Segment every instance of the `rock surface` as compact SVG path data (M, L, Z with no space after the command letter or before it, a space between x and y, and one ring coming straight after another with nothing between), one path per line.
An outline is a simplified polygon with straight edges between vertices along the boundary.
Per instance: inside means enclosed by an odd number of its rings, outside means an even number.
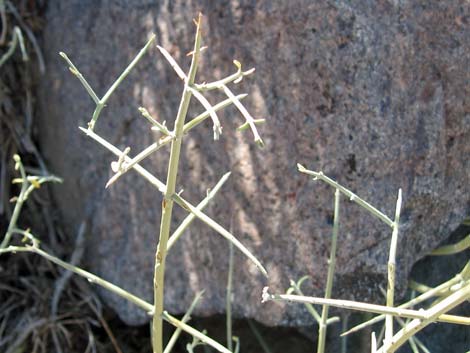
M402 187L404 199L398 251L398 284L402 291L411 266L451 233L470 211L470 176L469 11L465 0L451 2L394 0L344 1L166 1L122 0L118 1L58 0L49 2L44 41L49 76L42 82L40 143L53 172L65 178L65 183L54 190L70 232L92 211L85 267L151 301L153 266L162 197L144 180L132 171L107 190L103 188L111 173L109 165L116 158L79 132L77 126L86 126L95 105L75 77L71 76L57 52L64 50L98 93L103 94L154 32L158 43L168 49L186 70L190 62L186 55L192 48L194 29L192 20L200 10L204 13L203 45L208 45L198 75L199 82L217 80L233 72L233 58L240 60L245 68L256 67L256 73L233 88L236 93L251 93L244 103L255 117L268 119L259 130L267 146L263 150L256 147L249 132L234 132L244 120L233 106L220 115L225 129L220 141L213 142L210 121L190 133L184 141L178 184L185 198L196 204L226 171L232 171L232 177L205 212L227 228L232 225L233 233L260 258L271 276L267 282L244 256L236 252L234 282L234 315L241 317L252 317L268 325L302 325L310 321L301 305L260 304L261 289L268 283L273 291L285 291L290 281L307 274L312 277L304 292L321 296L325 284L333 211L333 189L296 172L297 161L314 170L321 170L373 204L392 218L398 189ZM137 110L140 105L172 126L181 94L182 84L154 46L110 99L95 130L122 149L129 145L133 156L156 139ZM227 242L205 225L196 221L168 256L166 309L177 314L185 311L197 290L206 289L205 299L195 312L202 315L224 312L229 249ZM334 296L349 299L377 299L385 281L391 230L343 198ZM131 325L148 321L144 312L103 290L102 297ZM164 181L169 149L163 149L142 164ZM197 102L191 102L191 117L204 110ZM174 227L184 218L184 211L176 210ZM224 97L216 94L208 99L214 104Z

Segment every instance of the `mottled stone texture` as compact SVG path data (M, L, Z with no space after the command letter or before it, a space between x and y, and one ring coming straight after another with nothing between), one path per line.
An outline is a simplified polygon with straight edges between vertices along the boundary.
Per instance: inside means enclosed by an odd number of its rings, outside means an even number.
M195 205L226 171L231 170L233 176L206 212L228 228L232 222L234 234L253 251L267 268L271 276L267 282L247 259L235 253L234 310L236 316L252 317L267 324L306 324L310 318L301 305L260 304L261 288L268 284L276 291L286 290L290 280L308 274L313 278L305 292L321 296L325 283L333 212L333 190L296 172L297 161L316 171L320 169L393 217L398 187L403 189L404 200L398 254L398 284L402 291L411 266L445 238L470 211L469 7L467 1L409 1L405 0L323 1L125 1L59 0L49 2L44 42L49 74L42 84L43 119L40 132L43 151L47 156L52 170L66 179L64 184L54 189L70 231L85 217L85 210L94 207L85 267L152 301L152 275L159 220L161 196L136 174L131 172L106 191L104 187L114 157L79 132L77 126L86 126L94 105L78 81L69 72L57 53L65 50L98 93L102 95L154 31L158 41L187 69L194 31L192 20L200 10L204 13L204 44L208 46L198 74L199 82L222 78L234 70L232 59L239 59L246 68L256 67L256 73L233 89L238 93L251 92L245 103L256 117L269 121L259 129L267 148L260 150L253 142L250 132L234 132L243 119L233 106L222 115L224 131L221 141L213 142L211 121L196 129L184 141L178 185ZM134 155L155 139L136 107L142 105L172 127L183 85L154 47L111 98L95 130L120 147L131 146ZM229 248L226 240L198 221L171 252L168 260L166 309L177 314L186 310L196 291L206 289L206 295L196 313L204 315L223 312ZM335 289L335 297L362 300L378 298L378 286L384 287L391 230L343 198ZM146 314L112 294L100 292L125 321L135 325L147 321ZM143 163L164 181L168 148ZM203 111L198 102L191 102L191 117ZM177 208L175 227L185 214ZM219 94L209 98L213 104L224 98Z

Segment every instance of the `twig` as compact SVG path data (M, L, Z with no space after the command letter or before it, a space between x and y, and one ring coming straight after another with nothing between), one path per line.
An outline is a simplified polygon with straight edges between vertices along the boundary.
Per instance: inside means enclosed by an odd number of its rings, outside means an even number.
M20 15L16 9L10 1L6 1L6 5L8 6L8 9L13 15L20 25L22 29L26 34L26 35L32 44L37 56L39 67L40 73L43 74L45 73L46 69L42 52L38 43L33 33L30 29L25 23Z
M183 317L182 316L181 322L185 323L189 321L191 317L191 315L193 311L201 299L203 295L204 291L200 291L193 300L190 306ZM182 328L178 327L177 327L167 344L164 350L164 353L170 353L178 339L182 331Z
M241 67L241 63L237 60L233 60L234 65L237 67L237 72L223 79L209 83L197 84L194 85L197 90L201 91L205 91L217 89L222 89L222 87L232 82L238 83L242 80L244 76L247 76L251 74L255 71L255 67L246 71L242 71Z
M267 271L250 251L231 234L216 222L193 206L179 195L173 193L172 199L178 203L181 207L190 212L224 237L234 242L234 245L248 257L259 269L267 278ZM155 187L155 188L165 195L167 188L163 182L162 182L144 168L138 164L135 164L131 167L135 170ZM118 156L122 155L122 151L89 129L79 128L90 137L113 153ZM124 161L131 162L130 158L126 157Z
M255 120L247 110L236 97L226 85L222 85L222 89L229 99L231 99L233 103L237 108L246 120L246 121L250 127L254 136L255 143L257 143L260 147L264 147L264 143L259 134L257 130ZM265 121L263 120L258 120L258 123ZM238 129L240 129L244 126L242 125L243 126Z
M198 218L231 242L254 263L265 277L268 277L267 271L257 258L241 243L238 239L225 229L216 222L193 206L188 203L184 200L177 194L173 194L172 199L176 202L182 207L192 213Z
M454 244L448 245L446 245L432 251L430 255L436 256L449 255L455 254L463 251L469 248L470 248L470 234L467 235L467 236L458 242Z
M94 283L127 300L133 303L150 314L153 313L154 307L153 305L123 289L118 286L107 281L89 272L61 260L37 247L31 246L8 246L9 247L0 250L0 254L10 253L27 252L37 254L54 263L87 279L90 283ZM192 335L199 338L204 342L221 352L228 353L232 353L216 342L190 326L164 312L162 315L163 319L175 326Z
M206 98L197 90L190 87L188 87L192 94L203 106L210 115L211 118L213 122L213 136L214 140L219 140L220 136L222 133L222 128L220 122L216 113L212 106Z
M219 343L204 334L172 316L165 311L162 314L162 318L174 326L180 328L184 331L197 338L203 342L209 345L218 351L222 353L233 353Z
M356 195L352 192L339 184L335 181L328 177L329 176L324 175L322 171L317 172L306 169L305 167L298 163L297 166L299 171L306 174L314 177L314 180L319 179L325 182L334 188L339 189L342 193L348 197L350 201L354 201L355 202L367 210L373 215L381 220L386 224L391 227L393 227L394 223L390 218L370 204Z
M391 344L386 347L385 345L376 352L378 353L393 353L411 337L424 328L438 319L442 315L447 312L448 312L465 301L470 297L470 281L462 289L450 295L441 302L430 308L424 311L424 317L414 319L392 337Z
M5 54L0 58L0 67L2 67L7 60L12 56L19 42L21 50L23 61L27 61L28 59L25 49L24 44L23 37L21 31L18 27L15 26L13 30L13 34L11 43L10 44L9 48Z
M109 186L115 182L123 175L133 168L136 164L140 162L158 150L162 147L168 144L173 140L174 136L168 136L163 138L147 147L141 152L132 159L125 159L125 163L123 166L123 168L110 178L106 185ZM183 130L183 134L188 133L192 129L197 126L209 117L210 113L206 111L185 124ZM212 107L215 112L222 109L231 104L231 100L227 99ZM98 136L88 129L80 128L80 130L90 137L96 140L94 136ZM242 94L237 96L238 99L242 99L246 97L246 94Z
M67 56L65 53L61 52L60 54L65 60L69 66L70 71L78 78L84 87L95 103L96 105L92 118L88 124L88 128L93 132L96 122L100 115L101 111L105 106L108 100L112 94L124 79L131 71L135 67L139 61L147 51L150 46L155 39L155 35L153 34L145 45L117 79L114 82L101 99L97 95L80 72Z
M171 248L181 236L184 232L197 217L193 213L189 213L186 217L170 237L167 244L167 250L168 252ZM227 172L229 173L224 174L214 187L214 188L210 190L205 198L197 205L196 209L202 212L202 211L215 196L231 175L231 172Z
M402 192L399 188L398 195L396 205L395 216L392 228L393 229L392 233L389 257L388 266L388 281L386 297L386 305L390 307L394 307L395 280L396 272L396 254L398 239L399 222L402 200ZM387 315L385 319L385 341L384 346L387 347L393 336L393 315Z
M263 288L263 302L270 301L283 301L301 303L307 303L332 306L345 309L382 314L389 314L405 318L420 319L425 319L428 317L425 310L414 310L398 308L392 308L385 306L347 300L329 299L314 297L310 297L294 295L276 294L270 294L268 291L268 287ZM435 321L466 325L470 325L470 318L452 315L442 314L435 318Z
M334 276L336 260L336 252L338 233L339 226L340 204L340 192L337 188L335 192L334 213L334 219L330 253L330 257L328 261L328 268L326 288L325 295L325 299L331 298ZM319 323L318 340L317 353L323 353L325 349L326 341L327 324L328 314L329 305L324 304L322 308L322 312L321 319Z
M198 64L201 41L201 24L202 14L199 14L197 24L193 54L187 82L185 82L185 88L182 96L173 131L175 137L171 143L170 161L169 159L166 187L162 204L162 212L159 239L155 258L154 281L154 300L155 310L152 323L152 345L154 353L163 353L163 326L162 319L164 295L164 286L165 266L167 250L167 244L170 232L173 204L172 196L175 192L181 146L183 135L183 128L191 97L191 91L186 88L194 82Z
M403 309L408 308L423 302L436 295L442 292L447 290L454 285L461 282L462 278L459 276L455 276L455 277L430 290L407 302L397 307ZM366 327L381 321L385 318L385 315L380 315L376 317L358 325L341 334L343 336L356 332Z

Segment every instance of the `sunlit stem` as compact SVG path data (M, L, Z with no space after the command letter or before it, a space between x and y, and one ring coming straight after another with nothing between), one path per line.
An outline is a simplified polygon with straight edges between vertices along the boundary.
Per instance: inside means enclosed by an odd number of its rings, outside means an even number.
M389 307L393 307L394 305L395 281L396 273L396 253L398 241L399 220L400 216L401 207L402 199L402 192L399 188L398 196L396 204L395 216L394 221L392 228L392 234L389 257L388 266L388 281L386 297L386 305ZM385 346L389 345L393 336L393 315L387 315L385 319Z
M23 205L25 200L25 195L29 185L23 165L19 156L14 154L15 169L19 170L22 180L21 190L19 195L17 198L16 202L11 219L10 220L8 228L4 238L0 246L0 248L5 248L9 243L11 239L13 229L16 228L18 219Z
M186 210L190 212L221 235L232 242L235 246L256 265L263 275L267 277L267 272L258 259L239 241L229 232L216 222L185 200L179 195L175 193L172 198L176 203ZM132 168L143 177L152 185L163 194L165 194L167 189L166 185L140 165L136 163ZM117 156L121 156L123 152L100 136L88 129L79 128L88 136L97 142ZM131 162L130 157L125 157L125 162Z
M253 254L233 235L219 224L203 213L196 208L185 201L177 194L173 194L173 200L179 205L188 211L192 213L199 219L216 231L225 238L231 242L246 256L251 260L265 277L268 277L267 271L257 258Z
M349 200L354 202L358 204L368 211L374 216L380 219L386 224L391 227L393 227L394 223L390 218L369 203L362 199L358 196L332 179L327 176L321 171L318 172L309 170L300 164L297 164L298 170L302 173L313 176L314 180L319 179L336 189L339 189Z
M173 134L160 139L156 142L147 147L137 155L131 159L126 159L126 162L122 169L112 176L106 185L109 186L118 180L123 175L133 168L137 164L164 146L170 144L174 138ZM185 134L195 127L202 123L204 121L210 116L210 112L207 111L201 114L200 114L185 124L183 130L183 134ZM231 99L227 99L211 107L215 112L226 107L231 104ZM97 135L88 129L79 128L85 133L96 140ZM246 94L242 94L237 96L238 99L242 99L246 97Z
M169 239L167 245L167 250L168 252L171 248L182 235L184 232L197 217L191 212L183 221L174 232ZM214 197L229 178L232 172L228 172L222 176L222 177L214 187L214 188L209 191L207 195L196 207L199 211L202 211Z
M331 299L304 296L281 294L269 294L267 286L263 291L263 302L274 300L275 301L282 301L298 303L307 303L321 305L327 305L345 309L382 314L389 314L403 318L422 319L426 319L427 316L424 310L414 310L398 308L393 308L381 305L372 304L347 300ZM435 321L459 324L464 325L470 325L470 318L461 316L442 314L435 318ZM470 282L465 282L465 285L469 285Z
M337 241L339 225L339 219L340 192L337 188L335 192L334 212L334 216L332 237L331 244L330 257L328 261L328 270L326 287L325 298L327 299L331 298L334 276L336 260L336 255ZM325 304L322 308L321 320L319 324L318 340L317 353L324 353L326 341L327 323L328 315L328 311L329 307Z
M440 295L440 293L447 291L453 285L461 282L461 276L455 276L455 277L438 286L399 306L397 308L408 308L423 302L435 296ZM341 334L343 336L356 332L366 327L374 324L381 321L385 318L385 315L380 315L356 326Z
M105 107L108 100L112 94L125 78L137 64L139 61L147 51L152 43L155 39L155 34L153 34L144 47L140 51L137 55L116 80L107 91L102 98L99 98L92 88L80 72L64 52L58 53L62 56L69 66L70 71L77 77L95 103L96 105L95 109L93 113L92 118L88 124L88 128L93 132L96 122L98 119L103 108Z
M165 311L162 314L162 318L174 326L181 329L186 332L192 336L209 345L215 349L219 352L224 353L233 353L219 343L212 339L206 335L172 316Z
M191 96L191 92L187 87L195 82L194 81L197 69L201 40L201 33L200 29L201 21L201 14L198 15L197 26L194 47L190 69L183 94L178 111L173 132L175 137L172 141L165 193L162 202L162 212L159 239L155 259L154 284L154 300L155 310L152 323L152 345L154 353L163 353L163 329L162 316L164 304L164 282L165 264L167 249L167 244L170 233L171 220L172 218L173 201L172 197L175 193L180 153L183 136L183 128L189 105Z
M181 322L184 323L188 322L190 319L193 311L201 299L203 295L204 291L200 291L193 300L190 306L184 316L182 317ZM167 344L164 350L164 353L170 353L178 339L182 331L182 327L177 327Z
M378 350L377 353L393 353L405 343L409 338L413 336L431 323L435 322L437 318L459 305L470 297L470 283L467 282L465 286L460 290L450 295L439 303L424 311L423 310L424 318L416 318L409 323L391 338L390 345L385 345Z

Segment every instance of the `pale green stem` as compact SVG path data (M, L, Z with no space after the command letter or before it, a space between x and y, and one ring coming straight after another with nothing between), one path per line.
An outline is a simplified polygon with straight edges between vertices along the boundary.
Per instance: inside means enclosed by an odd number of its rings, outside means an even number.
M167 244L167 250L168 252L171 248L181 236L184 232L196 218L195 214L190 213L186 217L170 237ZM201 202L197 205L196 209L202 211L214 197L218 192L231 175L231 172L228 172L222 176L222 177L214 187Z
M202 298L204 291L200 291L193 300L190 306L184 316L182 317L181 322L184 323L188 322L190 319L193 311L200 300ZM170 353L178 339L182 331L182 329L183 328L177 327L167 344L164 350L164 353Z
M99 98L83 76L67 56L64 52L60 52L60 54L66 61L69 66L70 71L78 78L84 87L95 103L96 105L92 118L88 124L88 128L93 131L96 123L102 110L106 105L106 103L112 94L125 78L132 70L147 51L150 46L155 39L155 33L151 37L146 44L140 51L137 55L107 91L101 99Z
M297 164L298 170L303 173L313 176L314 180L319 179L325 182L334 188L339 189L342 193L348 197L350 201L353 201L368 211L374 216L381 220L386 224L391 227L393 227L394 223L390 218L370 204L346 188L342 186L335 181L328 177L329 176L324 175L322 171L318 172L312 171L307 169L303 166L301 164Z
M312 304L306 303L304 305L310 314L315 320L318 324L321 322L321 317L317 311L313 306ZM291 281L291 287L297 295L304 296L304 294L301 290L299 285L292 280Z
M200 29L201 21L201 14L199 14L197 25L194 48L192 58L188 79L185 83L184 91L178 111L173 132L175 137L172 141L167 178L166 189L162 204L162 211L159 240L155 258L154 285L154 299L155 311L152 326L152 345L154 353L163 353L163 329L162 316L164 304L164 278L167 244L170 232L173 204L172 196L175 194L175 190L183 132L184 123L187 113L191 96L191 92L188 88L194 81L197 69L201 40L201 33Z
M459 274L458 276L464 280L466 280L470 279L470 261L468 261L466 265L465 265L463 269Z
M436 295L440 295L441 292L446 291L453 285L458 283L462 280L460 276L456 276L450 280L445 282L438 286L397 307L402 309L408 308L423 302L427 300ZM374 324L384 319L386 315L379 315L365 322L360 324L341 334L343 336L356 332L366 327Z
M268 277L267 271L256 257L235 237L229 232L216 222L193 206L188 203L177 194L173 194L173 198L175 202L188 211L194 214L198 218L225 238L232 242L238 249L254 263L265 277Z
M219 140L220 136L222 133L222 128L220 122L214 109L205 97L196 89L191 86L193 85L187 85L188 89L191 90L192 95L199 101L210 115L213 122L214 140ZM184 73L182 69L166 50L162 47L158 46L158 48L164 56L181 79L187 82L187 77Z
M389 314L405 318L420 319L427 319L426 310L414 310L398 308L393 308L381 305L372 304L347 300L329 299L314 297L310 297L294 295L280 294L269 294L266 288L263 291L263 302L272 300L275 301L284 301L298 303L308 303L322 305L326 304L327 305L344 309L383 314ZM435 318L435 321L458 324L465 325L470 325L470 318L459 316L442 314ZM469 284L467 281L465 284Z
M434 288L421 283L419 283L413 280L409 280L408 287L411 289L420 293L425 293L434 289ZM440 297L444 296L448 296L450 293L455 292L455 291L452 286L449 286L437 293L436 292L434 296Z
M166 187L164 183L154 176L144 168L138 164L136 164L131 167L149 182L162 193L165 193ZM89 129L84 128L80 127L78 128L88 136L100 144L118 157L124 153L120 149L116 147L98 135ZM123 160L127 163L131 163L132 159L126 156Z
M463 251L469 248L470 248L470 234L464 238L460 241L458 243L444 246L441 247L432 251L430 255L436 256L449 255L455 254Z
M23 61L27 61L28 57L25 49L23 37L21 31L18 26L17 28L15 25L13 32L12 41L10 44L9 48L5 54L0 58L0 67L2 67L5 62L12 56L19 42L22 55L22 57Z
M234 243L235 246L254 262L254 263L267 278L267 272L253 254L231 234L221 226L192 205L177 194L173 194L172 199L176 201L180 206L194 214L198 218L215 230L220 234ZM136 164L132 167L153 185L163 193L166 193L166 186L154 176L138 164ZM88 135L118 156L122 155L122 152L117 148L91 131L86 129L80 128ZM131 162L130 158L126 157L125 160Z
M17 227L17 222L23 205L26 199L25 195L27 191L29 185L23 165L19 156L14 154L15 165L15 169L19 169L21 176L22 180L22 184L19 196L17 198L13 213L11 217L7 231L3 240L0 246L0 248L4 248L8 246L11 239L12 234L13 234L12 230Z
M426 346L422 343L420 339L415 336L410 338L410 342L409 342L412 347L413 350L417 352L419 352L418 347L424 351L426 353L430 353ZM407 324L403 319L402 319L397 317L396 319L399 324L403 329Z
M126 161L122 169L112 176L106 185L108 186L117 181L120 177L133 168L137 164L158 150L172 141L174 137L172 135L160 139L146 148L133 158L131 159L125 159ZM185 134L208 118L211 114L206 111L193 119L184 125L183 134ZM231 104L231 99L227 99L212 107L215 112ZM79 127L81 130L90 137L94 139L101 144L102 144L103 139L99 140L95 137L100 137L90 130ZM242 99L246 97L246 94L236 96L238 99ZM104 146L110 150L110 147ZM108 146L112 145L108 143Z
M321 322L321 317L313 306L313 305L308 303L304 303L305 306L308 311L318 324L319 323ZM297 295L304 296L304 294L300 288L299 284L298 284L291 280L291 286L293 290ZM326 324L329 325L333 323L339 322L340 320L338 316L333 316L335 317L328 318Z
M414 319L392 337L391 345L387 347L384 346L377 351L377 353L394 353L399 348L412 336L430 324L434 322L445 313L448 312L465 301L470 297L470 283L467 283L462 289L447 297L441 302L427 310L423 311L425 317Z
M173 137L172 134L165 125L161 123L150 115L150 113L145 108L141 107L138 108L139 112L141 112L142 116L146 118L148 122L149 122L153 125L153 129L155 129L163 134L167 136Z
M60 266L85 278L91 283L97 284L115 294L120 296L133 303L144 310L148 313L153 313L154 309L153 305L123 289L89 272L61 260L36 247L24 247L10 246L4 249L0 249L0 255L6 253L10 253L25 252L34 253L41 256L55 264ZM167 321L178 329L180 329L208 344L220 352L231 353L224 347L209 337L185 323L173 317L164 311L162 314L163 319Z
M227 97L232 100L233 103L237 108L243 116L250 127L254 136L255 143L257 143L260 147L264 147L264 143L259 134L256 127L255 120L247 110L241 103L227 86L223 85L222 88Z
M103 108L106 104L106 103L112 94L120 84L131 71L135 67L139 61L147 51L150 46L156 37L153 33L150 38L144 47L140 51L130 64L128 66L118 78L111 86L105 94L100 100L99 105ZM95 124L98 117L96 115L90 123L90 129L93 130Z
M336 258L337 239L338 235L339 223L339 216L340 208L339 210L340 200L340 192L337 188L335 192L334 213L334 217L332 237L331 244L330 257L328 261L328 268L326 288L325 297L327 299L331 298L334 277ZM326 341L328 310L329 309L328 305L323 305L322 310L321 320L319 324L317 353L324 353Z
M371 335L371 353L376 353L377 349L377 343L376 339L375 332L372 332Z
M389 307L394 307L395 280L396 274L396 253L398 241L399 222L402 200L402 192L399 188L398 195L396 205L395 216L392 228L393 228L392 233L389 257L388 266L388 281L386 297L386 305ZM385 341L384 345L388 347L393 336L393 315L387 315L385 319Z
M221 89L221 87L232 82L239 83L243 78L243 77L251 74L256 70L253 68L246 71L241 71L241 63L236 60L233 61L237 68L237 72L233 74L228 76L223 79L209 83L197 84L192 85L196 90L200 91L204 91L217 89ZM166 49L160 46L157 46L160 51L165 58L168 62L182 80L186 80L186 75L174 58L172 57Z
M95 103L95 104L99 106L100 100L99 98L90 85L81 73L73 63L64 52L60 52L59 55L66 61L69 66L69 69L71 73L77 77L86 90L87 92Z
M218 351L224 353L233 353L219 343L183 322L168 314L165 310L162 314L162 318L166 321L175 326L180 328L184 331L188 333L192 336L209 345Z
M210 115L211 118L213 122L213 126L214 140L219 140L220 136L222 133L222 128L220 122L216 113L214 109L210 103L200 92L193 88L189 87L189 89L193 95L203 106Z
M267 272L261 264L248 249L235 238L231 233L226 230L216 222L193 206L187 201L177 194L173 194L173 198L180 206L194 214L194 215L227 239L231 240L237 248L245 254L260 270L267 278ZM164 195L166 191L166 186L157 178L137 163L132 167ZM121 156L123 152L95 133L88 129L79 128L87 135L99 143L117 156ZM124 159L127 162L131 162L130 158L126 156Z
M184 133L186 133L193 128L198 125L205 120L210 116L210 112L206 111L205 112L197 116L185 124L184 129ZM232 104L232 100L230 99L226 99L221 102L217 104L212 107L212 110L216 112L221 109L226 107ZM249 96L246 94L241 94L236 96L237 100L241 100Z
M98 285L122 297L135 304L147 312L153 312L153 306L145 301L123 289L91 273L61 260L55 256L51 255L37 247L26 246L26 247L10 246L4 249L0 249L0 254L5 253L28 252L37 254L54 263L85 278L90 282Z
M227 348L233 353L232 334L232 294L233 296L232 290L233 268L233 243L229 241L229 264L227 280L226 293L226 328Z
M296 282L291 279L290 282L291 287L290 287L286 293L287 294L291 294L289 293L295 292L297 295L304 296L304 294L301 289L301 285L305 280L309 279L309 276L304 276ZM304 303L305 306L308 311L318 324L321 322L321 317L316 310L312 305L308 303ZM326 323L329 325L333 323L339 322L340 320L338 316L328 318Z
M184 81L187 79L186 75L182 69L168 52L165 48L162 47L157 45L157 47L161 53L162 53L165 58L170 64L180 78L180 79Z
M253 68L246 71L242 71L240 62L234 60L234 63L238 69L235 73L220 80L208 83L198 84L194 85L197 90L202 91L212 90L216 89L220 89L224 86L232 82L237 83L241 81L243 77L251 74L256 70Z

